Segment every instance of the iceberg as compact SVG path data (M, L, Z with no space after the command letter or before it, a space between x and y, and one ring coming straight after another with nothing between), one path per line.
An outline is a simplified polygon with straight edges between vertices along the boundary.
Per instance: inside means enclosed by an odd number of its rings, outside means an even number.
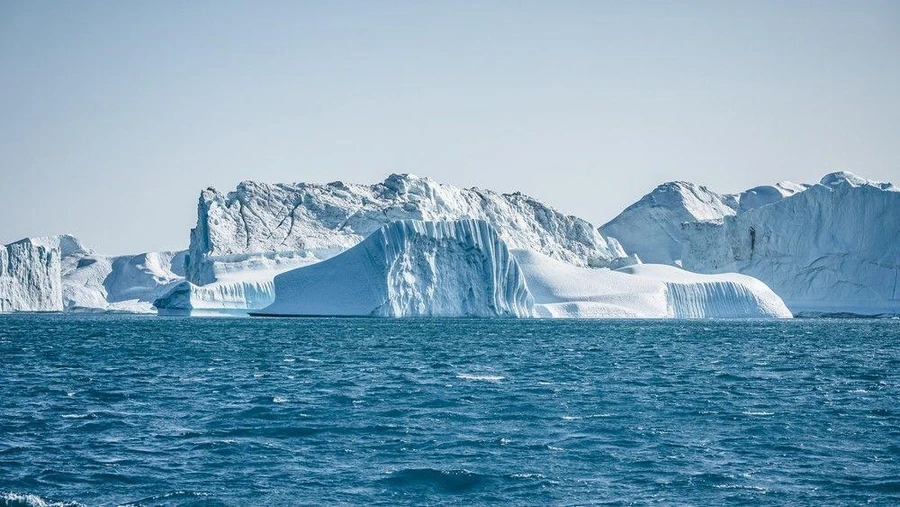
M285 316L367 316L400 317L424 316L441 317L529 317L533 315L532 299L517 263L494 227L482 220L465 219L450 221L400 220L381 227L356 246L327 260L280 274L274 278L275 302L252 315Z
M739 194L720 195L692 184L674 183L662 185L601 227L601 232L617 238L625 248L649 262L679 265L691 271L702 273L736 272L756 277L781 296L795 315L845 314L870 315L900 314L900 220L900 190L890 183L871 181L848 172L826 174L818 184L798 184L787 182L753 188Z
M146 313L154 312L152 302L170 291L174 285L184 280L184 260L187 252L154 252L135 255L113 256L100 255L87 248L71 234L25 239L7 246L0 252L0 311L88 311Z
M275 290L274 277L284 271L274 270L240 272L237 276L223 278L212 283L201 286L183 280L154 301L153 305L159 315L226 316L244 316L250 311L265 307L275 302Z
M407 220L385 225L358 245L323 262L285 272L275 277L273 304L250 315L271 316L444 316L586 318L787 318L792 316L780 298L761 282L748 276L735 274L701 275L664 265L633 265L616 270L576 266L528 249L509 250L497 231L484 221L470 220L428 222Z
M119 256L105 256L86 250L63 256L62 282L65 311L93 311L139 313L154 313L153 302L170 291L174 286L184 280L184 259L187 252L156 252Z
M0 312L21 312L28 311L55 312L63 310L62 286L61 279L61 256L59 244L55 244L47 238L26 238L0 248Z
M513 254L517 259L534 300L536 314L541 317L556 318L790 318L791 314L781 299L763 283L751 277L738 274L703 275L689 272L673 266L646 264L632 265L615 270L586 268L570 265L529 250L514 250Z
M385 225L399 220L448 221L463 219L481 220L491 225L502 240L511 247L536 249L551 257L582 266L621 266L637 262L637 258L628 255L617 241L606 238L589 222L560 212L520 193L504 194L475 188L462 189L410 174L394 175L375 185L332 183L265 184L247 181L240 184L235 191L224 194L212 189L203 190L199 199L197 226L191 231L189 251L186 258L186 281L156 303L161 312L174 313L211 311L217 313L261 308L273 302L271 281L278 274L325 260L349 249Z
M759 278L779 294L796 315L854 314L871 316L900 314L900 189L888 183L870 181L850 173L840 172L827 175L820 182L783 199L719 220L684 224L685 239L682 256L683 267L696 271L712 273L735 271Z

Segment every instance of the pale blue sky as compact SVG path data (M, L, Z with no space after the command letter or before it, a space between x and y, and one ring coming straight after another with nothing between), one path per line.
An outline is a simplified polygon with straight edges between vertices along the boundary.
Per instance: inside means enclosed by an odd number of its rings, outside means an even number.
M826 172L846 168L873 179L900 180L900 2L844 1L645 2L485 1L439 2L18 1L0 1L0 243L31 235L73 233L104 253L186 248L200 189L210 186L228 190L242 180L376 182L392 172L412 172L456 185L522 191L599 225L664 180L697 181L724 192L781 180L816 181Z

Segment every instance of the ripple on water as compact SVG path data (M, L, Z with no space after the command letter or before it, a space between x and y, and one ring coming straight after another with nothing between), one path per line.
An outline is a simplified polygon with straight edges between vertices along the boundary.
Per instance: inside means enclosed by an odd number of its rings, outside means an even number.
M343 319L242 320L0 315L0 320L0 394L0 490L0 506L88 505L421 504L567 504L651 502L665 504L900 505L898 429L900 425L900 324L891 321L691 322L417 320Z

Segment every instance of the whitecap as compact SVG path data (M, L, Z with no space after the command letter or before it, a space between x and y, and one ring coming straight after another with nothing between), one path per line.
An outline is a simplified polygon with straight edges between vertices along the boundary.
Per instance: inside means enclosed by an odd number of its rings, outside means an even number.
M7 505L23 505L31 507L60 507L79 506L84 505L77 502L62 502L49 500L33 494L27 494L11 492L0 492L0 504Z
M501 381L505 379L505 377L497 375L487 375L471 374L464 373L460 374L457 374L457 378L467 380L478 381L497 382Z
M774 412L760 411L745 411L744 410L743 415L752 416L770 416L774 415Z
M276 403L284 403L288 400L285 398L280 396L277 396L273 397L273 402Z

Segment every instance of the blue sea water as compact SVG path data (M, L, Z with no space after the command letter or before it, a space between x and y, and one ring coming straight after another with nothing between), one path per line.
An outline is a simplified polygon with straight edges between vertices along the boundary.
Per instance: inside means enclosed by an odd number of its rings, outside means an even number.
M900 504L900 322L881 320L707 321L382 320L370 319L198 319L107 316L15 315L0 317L0 505L38 505L42 502L160 505L336 504L561 504L612 503L821 505L826 504Z

